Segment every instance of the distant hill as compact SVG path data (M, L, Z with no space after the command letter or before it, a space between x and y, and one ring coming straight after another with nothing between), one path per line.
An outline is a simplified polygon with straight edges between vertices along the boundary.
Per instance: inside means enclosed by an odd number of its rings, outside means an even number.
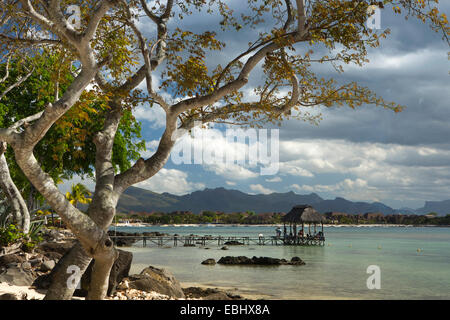
M245 211L250 210L258 213L263 212L283 212L289 210L295 205L301 203L315 204L324 200L316 194L304 195L298 195L293 192L283 193L273 193L269 195L251 195L235 190L228 190L224 188L208 189L201 191L196 191L187 195L179 196L167 193L159 194L146 190L134 187L129 187L121 197L118 204L118 212L122 212L127 213L131 211L139 212L142 211L146 212L157 211L169 212L174 211L191 211L195 213L199 213L204 210L231 212Z
M425 207L416 210L407 208L396 210L382 203L354 202L339 197L333 200L326 200L314 193L306 195L300 195L293 192L252 195L236 190L231 190L223 188L207 189L180 196L167 193L160 194L131 186L121 197L118 204L118 212L127 213L132 212L145 212L160 211L164 212L181 211L191 211L198 214L203 210L234 212L254 211L258 213L271 212L288 212L294 205L303 204L313 205L319 212L324 213L330 211L352 213L380 212L384 214L393 214L398 213L413 214L435 212L442 214L450 213L450 200L439 202L426 202Z
M426 202L424 207L416 210L417 213L424 214L432 212L435 212L441 215L450 214L450 200L447 200L443 201L428 201Z

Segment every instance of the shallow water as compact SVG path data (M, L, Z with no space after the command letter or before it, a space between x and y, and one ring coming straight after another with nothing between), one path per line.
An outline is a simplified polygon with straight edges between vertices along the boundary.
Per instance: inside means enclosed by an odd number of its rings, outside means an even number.
M325 234L327 241L325 247L257 246L235 246L226 251L221 250L216 244L209 245L209 250L200 247L142 248L142 243L136 243L132 248L123 248L134 253L132 273L137 273L149 265L166 268L182 283L231 288L236 288L239 293L260 295L270 299L450 299L450 228L413 227L325 227ZM193 234L204 235L256 236L261 233L267 236L275 235L275 227L269 226L209 227L205 226L193 227L156 226L141 228L128 227L117 228L118 231L134 232L155 231L183 235ZM205 266L200 263L209 257L217 260L226 255L239 256L265 256L289 259L297 255L307 263L303 266ZM378 265L381 270L381 289L369 290L366 283L368 276L367 269L368 265Z

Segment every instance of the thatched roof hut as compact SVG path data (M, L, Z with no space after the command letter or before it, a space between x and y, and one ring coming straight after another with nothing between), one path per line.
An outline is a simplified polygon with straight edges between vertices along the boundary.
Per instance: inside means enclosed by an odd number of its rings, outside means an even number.
M297 205L292 208L290 212L286 214L283 218L283 222L294 223L322 223L326 221L325 217L323 216L310 205Z

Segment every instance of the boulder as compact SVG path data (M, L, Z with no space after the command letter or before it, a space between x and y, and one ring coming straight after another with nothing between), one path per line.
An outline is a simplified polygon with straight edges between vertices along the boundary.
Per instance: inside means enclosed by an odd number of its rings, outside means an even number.
M45 272L50 271L54 268L56 264L54 260L46 260L41 264L40 271Z
M63 255L57 252L46 252L42 254L46 257L46 258L50 260L59 261Z
M202 262L201 263L201 264L206 265L215 265L216 263L217 262L213 259L207 259Z
M301 258L297 257L293 257L290 262L291 265L304 265L305 263Z
M234 240L231 241L228 241L223 244L226 245L243 245L245 244L238 241Z
M36 275L30 270L24 270L23 268L19 267L10 267L6 269L0 274L0 282L4 282L8 283L12 285L23 286L31 286L34 281L36 277Z
M36 267L40 265L42 263L42 259L38 257L38 258L31 259L28 261L31 265L32 267Z
M169 296L173 298L186 298L179 283L174 277L171 273L163 269L160 269L150 266L144 269L139 275L133 275L128 277L128 284L129 288L149 292L155 292Z
M5 267L13 263L18 264L25 262L25 258L16 254L8 254L6 255L0 256L0 267Z
M21 264L22 269L27 270L32 270L32 264L30 262L26 261Z
M259 257L253 256L255 257L250 258L243 256L235 257L227 256L222 258L216 263L220 264L231 265L264 265L268 266L273 265L304 265L305 263L298 257L293 257L290 262L285 259L281 259L268 257Z
M223 250L228 250L230 249L226 246L224 246L220 249Z
M37 289L42 289L47 290L50 286L52 282L52 279L53 273L48 273L37 277L31 285Z
M252 260L251 259L244 256L232 257L234 256L225 256L227 257L223 257L216 263L220 264L231 265L239 265L252 264Z
M45 255L50 252L54 253L55 252L61 255L63 255L67 252L73 247L74 243L70 242L44 242L39 245L38 250Z

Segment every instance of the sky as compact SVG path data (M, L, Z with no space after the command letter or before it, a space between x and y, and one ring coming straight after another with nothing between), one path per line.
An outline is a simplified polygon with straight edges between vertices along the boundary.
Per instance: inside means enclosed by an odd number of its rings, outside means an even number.
M281 126L264 126L267 130L279 129L279 158L277 162L278 172L273 175L261 175L261 165L245 162L244 144L228 144L223 126L216 126L207 132L202 147L194 146L193 154L201 149L205 153L222 152L244 161L243 165L230 165L218 162L195 164L178 164L179 154L173 153L166 166L156 176L136 186L159 193L166 192L180 195L207 188L225 187L253 194L292 191L299 194L316 193L327 200L342 197L353 201L382 202L395 208L421 208L425 201L450 200L450 98L448 45L426 25L412 18L407 20L384 9L381 14L381 29L391 29L391 34L378 48L369 50L370 63L363 67L346 65L344 73L339 75L330 67L322 66L314 71L326 78L336 78L340 81L355 81L371 89L388 101L393 101L407 107L403 112L399 113L373 106L363 106L354 110L347 107L333 108L317 107L310 111L314 114L322 114L322 120L317 125L297 120L285 120ZM142 122L143 136L147 143L147 151L142 155L147 158L154 152L164 127L164 114L161 109L144 105L133 111L136 118ZM211 54L208 61L211 66L218 63L226 64L228 60L246 49L248 42L254 40L259 30L245 30L237 35L233 32L226 32L218 37L227 43L225 51ZM200 20L197 15L183 21L183 27L195 32L218 29L218 16L204 14ZM262 72L257 68L251 76L249 83L243 90L246 99L251 100L253 87L262 81ZM139 25L149 38L154 36L155 29L149 20L140 20ZM246 1L228 1L235 11L245 10ZM441 1L440 10L449 16L450 10L450 1ZM187 134L182 140L184 146L194 141ZM154 87L159 84L158 69L154 75ZM170 93L162 92L163 96L170 99ZM170 23L168 29L176 27L176 23ZM63 189L68 187L72 182L65 182ZM261 142L249 145L256 148ZM83 180L89 186L92 182ZM145 90L145 82L140 87Z

